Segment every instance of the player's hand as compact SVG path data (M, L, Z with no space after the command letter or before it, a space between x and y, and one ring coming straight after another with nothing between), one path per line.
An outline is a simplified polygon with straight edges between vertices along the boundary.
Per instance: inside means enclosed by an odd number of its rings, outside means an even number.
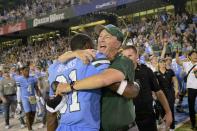
M81 50L75 51L75 57L76 57L82 60L84 64L88 64L89 63L94 59L96 55L96 51L93 49L87 49L85 50Z
M66 83L59 83L56 90L56 96L58 95L62 95L61 96L71 91L70 85Z
M163 118L166 123L166 126L169 127L170 127L170 126L172 122L172 114L173 113L169 112L165 114L164 118Z

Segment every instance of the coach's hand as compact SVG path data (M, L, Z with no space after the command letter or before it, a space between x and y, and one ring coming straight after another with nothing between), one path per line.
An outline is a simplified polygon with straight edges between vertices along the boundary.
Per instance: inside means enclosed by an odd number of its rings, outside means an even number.
M69 84L65 83L59 83L56 90L56 96L59 95L63 95L69 92L71 92L71 89Z

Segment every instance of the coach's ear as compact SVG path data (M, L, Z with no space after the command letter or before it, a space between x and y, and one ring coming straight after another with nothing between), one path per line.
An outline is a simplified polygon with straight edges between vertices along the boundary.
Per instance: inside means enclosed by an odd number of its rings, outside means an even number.
M124 48L120 48L118 52L121 53L122 53L123 49Z

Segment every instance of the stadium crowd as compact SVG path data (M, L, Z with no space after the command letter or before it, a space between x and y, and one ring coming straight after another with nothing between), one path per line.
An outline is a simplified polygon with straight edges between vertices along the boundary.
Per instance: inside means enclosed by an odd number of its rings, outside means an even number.
M72 0L24 0L26 1L22 1L21 4L16 4L18 5L11 8L9 7L7 10L6 8L2 10L1 9L0 16L0 25L4 25L9 23L18 22L28 19L33 18L40 16L44 16L50 13L57 12L57 11L65 8L75 4L86 3L90 1L88 0L78 0L80 1Z
M64 37L57 37L59 38L55 38L52 40L46 40L39 42L33 42L32 44L24 45L13 47L8 50L4 50L2 53L1 60L5 62L2 63L8 64L12 63L13 64L17 64L21 65L27 62L28 61L35 64L36 65L38 65L44 68L45 68L50 65L52 60L53 60L62 53L69 50L68 42L68 38ZM44 47L46 48L43 48Z
M175 98L179 100L177 104L177 110L182 113L181 103L186 91L186 87L191 87L190 93L188 95L190 102L188 100L190 115L191 125L194 130L196 130L194 114L195 116L194 106L196 94L194 93L197 89L195 84L196 80L196 74L194 70L192 72L193 76L189 75L191 68L197 69L195 66L197 62L197 51L196 53L197 45L197 27L195 23L193 23L191 15L184 13L180 17L179 15L175 16L167 13L163 13L150 18L147 17L137 21L126 20L127 27L122 26L122 32L128 31L128 37L125 44L135 46L138 50L140 56L139 61L135 64L139 63L147 65L146 68L149 67L155 74L155 78L160 83L154 84L154 89L150 90L155 92L158 99L161 96L156 93L161 90L163 91L169 103L172 114L173 115L173 110L175 103ZM57 38L46 40L39 42L33 42L29 44L13 47L0 53L2 63L0 71L0 79L2 79L0 86L0 96L3 96L2 87L3 89L3 79L7 79L9 72L12 79L19 83L23 80L22 79L18 80L17 76L21 73L25 75L26 64L29 63L30 67L30 76L35 78L40 83L38 89L42 90L46 93L49 93L49 89L44 78L48 77L47 69L51 64L55 63L57 58L63 53L71 50L69 45L70 37L62 36ZM13 21L21 17L23 12L28 12L25 17L29 17L59 8L64 6L70 1L59 1L56 3L45 4L43 9L42 2L47 3L43 0L37 1L31 4L32 0L27 2L29 3L16 9L9 11L5 11L1 17L8 21ZM33 112L36 111L38 115L46 113L43 102L46 98L42 101L40 97L43 92L34 92L33 95L37 95L37 99L38 103L36 108L32 111L30 111L30 114L26 113L26 121L29 130L32 130L31 126L34 122L29 119L34 119ZM136 119L137 124L140 130L144 130L140 126L147 122L155 122L147 116L147 119L137 115L142 112L137 112ZM170 79L166 82L168 83L167 88L159 88L157 84L162 87L166 87L163 84L165 77ZM16 91L9 94L9 90L6 95L10 97L18 95ZM9 112L6 117L6 128L9 128ZM164 98L159 99L161 106L165 105ZM162 117L164 117L165 113L170 110L163 107L164 113L163 111ZM187 74L188 78L188 82L183 82L183 78ZM41 124L41 128L46 125L46 120L43 119L43 124ZM174 122L173 123L170 127L173 131L175 127ZM138 97L134 103L135 104L141 100ZM18 68L22 68L22 72L17 72ZM131 48L122 48L124 55L124 51ZM135 70L145 68L140 66ZM14 98L14 101L22 102L19 100ZM7 101L2 98L3 104ZM29 81L34 81L35 80L29 79ZM91 31L88 35L92 35ZM131 50L135 50L132 46ZM143 84L138 83L142 87ZM140 107L136 107L137 111ZM26 107L23 107L26 112ZM42 116L46 118L46 115ZM173 116L173 122L175 121ZM47 88L46 90L42 88Z

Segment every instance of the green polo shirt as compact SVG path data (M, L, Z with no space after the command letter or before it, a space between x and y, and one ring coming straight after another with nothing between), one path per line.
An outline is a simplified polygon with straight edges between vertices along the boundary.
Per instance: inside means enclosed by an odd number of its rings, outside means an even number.
M108 88L104 88L102 93L102 97L101 106L102 106L101 113L101 124L102 130L107 131L113 131L120 128L128 125L134 121L135 119L135 113L133 101L134 100L125 98L124 97L119 95L115 92L112 91ZM134 78L134 72L135 74L134 67L134 66L131 60L121 55L118 55L112 62L112 63L109 68L112 68L121 71L125 76L125 80L130 81L128 82L133 82Z

